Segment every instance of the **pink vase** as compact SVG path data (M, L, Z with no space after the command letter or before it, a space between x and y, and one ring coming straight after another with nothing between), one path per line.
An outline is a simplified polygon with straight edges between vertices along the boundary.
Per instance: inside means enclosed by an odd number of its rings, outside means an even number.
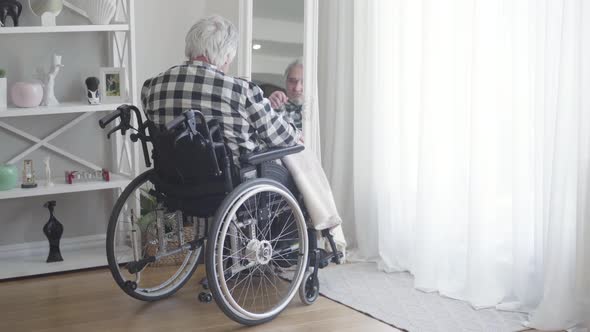
M12 103L18 107L35 107L39 106L43 98L43 88L40 83L32 82L18 82L12 85L10 93L12 101Z

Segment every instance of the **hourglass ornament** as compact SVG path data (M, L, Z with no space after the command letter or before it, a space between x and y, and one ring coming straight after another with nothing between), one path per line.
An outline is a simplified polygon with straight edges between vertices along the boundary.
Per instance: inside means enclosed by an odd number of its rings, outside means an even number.
M33 161L31 160L24 160L23 173L23 177L21 187L24 188L33 188L37 187L37 183L35 181L35 174L33 166Z
M56 201L49 201L44 204L44 207L48 208L50 213L50 217L48 221L43 228L43 232L48 239L49 243L49 252L46 263L54 262L63 261L59 246L60 240L63 233L63 225L54 217L53 212L54 208L56 205Z

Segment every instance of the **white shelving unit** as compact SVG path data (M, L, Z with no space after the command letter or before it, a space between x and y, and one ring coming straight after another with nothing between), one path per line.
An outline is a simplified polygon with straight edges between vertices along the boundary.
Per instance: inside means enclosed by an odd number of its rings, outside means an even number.
M30 153L43 147L84 167L79 169L101 169L104 165L97 165L61 148L51 144L51 140L97 112L106 112L115 110L122 103L94 105L81 102L66 102L53 107L17 108L11 107L0 111L0 131L6 131L19 136L31 142L31 146L9 160L0 160L0 163L20 164ZM88 236L61 238L61 249L64 262L46 263L48 245L47 241L20 243L0 246L0 279L19 277L87 268L106 265L105 233ZM39 26L21 27L0 27L0 46L2 42L2 36L19 34L40 35L44 38L54 38L54 34L70 33L103 32L108 34L110 42L109 49L111 56L109 66L121 66L127 68L129 99L123 103L137 104L136 89L134 13L134 0L118 0L119 8L115 18L126 22L107 25L67 25L48 27ZM22 189L18 187L14 189L0 192L0 200L17 199L39 196L48 196L60 194L72 194L91 191L110 190L117 195L138 173L138 149L118 134L112 138L113 156L115 170L111 172L110 182L98 181L66 184L64 179L57 176L53 178L54 185L50 187L45 186L45 181L37 181L38 187L31 189ZM78 114L75 118L43 138L37 137L7 123L5 119L18 117L33 118L46 115ZM89 222L107 222L104 220L90 220ZM0 225L3 217L0 213ZM128 165L125 171L123 164Z
M41 115L52 115L74 113L85 113L92 112L111 111L116 109L121 104L112 104L90 105L80 102L66 102L56 106L52 106L42 107L44 106L29 108L24 108L10 107L5 110L0 110L0 118Z
M1 247L0 254L0 279L3 279L73 270L107 265L107 261L105 251L105 243L106 235L102 234L63 239L60 244L60 250L65 261L60 262L46 263L46 258L48 249L48 245L47 241L32 242Z
M0 29L0 34L28 34L51 33L74 32L91 32L114 31L129 31L131 27L127 24L113 24L109 25L84 25L62 26L58 26L46 27L42 26L26 27L4 27Z
M28 189L23 189L19 187L5 191L0 191L0 199L9 199L50 195L73 193L88 191L111 189L115 189L125 187L130 182L130 178L119 174L111 174L111 178L109 182L102 181L80 182L81 183L69 184L65 183L65 179L59 180L54 179L54 185L50 187L47 187L44 180L37 181L38 185L36 188Z

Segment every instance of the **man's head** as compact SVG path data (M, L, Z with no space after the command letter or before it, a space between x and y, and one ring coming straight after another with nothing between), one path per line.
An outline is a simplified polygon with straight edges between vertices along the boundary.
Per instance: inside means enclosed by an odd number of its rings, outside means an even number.
M220 16L214 15L200 20L191 27L186 36L185 40L186 44L185 49L185 55L191 60L195 60L198 58L204 58L210 63L216 66L223 71L227 71L237 52L238 40L238 32L234 25L228 20Z
M287 96L291 102L299 105L303 103L303 65L301 59L296 59L286 68L285 73L285 77Z

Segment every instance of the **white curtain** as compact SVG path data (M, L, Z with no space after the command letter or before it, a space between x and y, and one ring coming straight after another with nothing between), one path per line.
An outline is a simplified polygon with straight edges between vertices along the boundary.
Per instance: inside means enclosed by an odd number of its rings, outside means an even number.
M343 221L342 228L349 247L357 247L356 240L354 222L353 149L353 73L353 0L320 0L319 5L318 67L319 119L321 138L321 145L322 165L330 182L336 205Z
M502 309L530 311L530 326L541 329L562 329L580 325L583 319L590 316L590 83L590 2L581 0L373 0L353 2L354 34L339 41L353 47L353 90L346 90L339 81L344 73L329 81L320 73L320 98L324 98L322 91L333 87L342 89L332 93L331 103L353 91L353 116L347 124L338 124L339 110L324 110L323 140L333 136L332 143L345 136L340 132L352 124L352 148L331 150L331 146L324 146L324 158L333 160L326 167L331 180L350 178L354 202L353 217L343 228L354 231L357 258L377 260L381 269L388 271L408 270L414 275L416 288L468 301L477 307L497 306ZM327 51L328 65L333 67L340 54ZM346 153L351 153L352 170L346 171ZM327 39L340 36L333 31Z

